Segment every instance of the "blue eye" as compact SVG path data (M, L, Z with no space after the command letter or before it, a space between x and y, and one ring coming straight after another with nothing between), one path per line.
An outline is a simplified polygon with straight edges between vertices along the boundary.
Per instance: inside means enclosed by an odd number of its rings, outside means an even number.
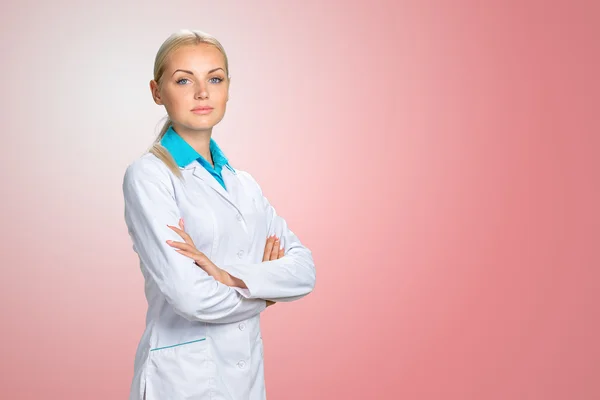
M186 81L188 80L187 78L183 78L176 81L178 84L181 84L182 81Z
M223 81L223 79L219 77L213 77L212 79L211 77L211 81L214 79L216 79L219 81L213 83L219 83Z

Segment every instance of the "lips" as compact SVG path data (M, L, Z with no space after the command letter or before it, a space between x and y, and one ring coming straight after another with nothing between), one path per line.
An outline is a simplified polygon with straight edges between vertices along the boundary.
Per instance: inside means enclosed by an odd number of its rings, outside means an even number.
M212 107L204 106L199 106L201 107L197 107L191 110L192 113L196 114L203 115L211 113L213 109Z

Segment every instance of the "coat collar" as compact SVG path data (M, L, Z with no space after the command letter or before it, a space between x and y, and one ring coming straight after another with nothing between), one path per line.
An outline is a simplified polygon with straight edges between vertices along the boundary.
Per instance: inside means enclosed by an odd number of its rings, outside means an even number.
M208 167L213 168L208 161L195 150L175 131L171 125L167 130L159 143L167 149L172 156L176 163L181 168L185 168L187 167L196 160L206 168ZM214 170L220 173L223 167L227 167L233 172L235 172L230 165L228 160L214 139L211 137L209 147L211 155L213 159L214 166Z
M203 181L234 207L244 218L246 217L242 211L238 203L240 194L235 181L237 173L230 165L227 159L215 141L211 137L210 149L214 164L214 169L221 174L228 190L225 190L206 168L213 168L208 161L198 153L178 134L170 126L161 140L160 144L168 150L179 167L186 170L192 170L192 174ZM221 171L224 166L230 171L225 170Z

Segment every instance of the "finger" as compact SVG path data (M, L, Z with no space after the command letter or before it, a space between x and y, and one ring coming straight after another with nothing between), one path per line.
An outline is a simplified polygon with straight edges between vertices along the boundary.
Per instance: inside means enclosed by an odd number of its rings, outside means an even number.
M167 225L167 226L173 230L180 236L184 239L185 242L193 246L195 246L193 241L189 235L184 231L183 230L176 227L175 226Z
M192 253L186 250L179 249L175 249L175 251L176 251L183 255L192 259L195 259L195 255Z
M167 224L168 227L177 233L181 235L182 233L186 233L181 229L172 225L169 225Z
M283 257L285 252L283 248L279 250L279 255L278 255L279 257L277 258L281 258Z
M270 257L270 260L276 260L278 257L280 242L278 238L274 241Z
M268 261L272 258L271 257L272 252L275 245L275 240L277 239L276 235L271 235L268 239L265 246L264 259L264 261Z
M267 239L267 240L263 256L263 261L268 261L270 257L270 253L271 254L274 242L274 236L272 236Z
M181 229L177 227L171 225L167 225L168 227L177 233L183 238L187 233Z
M172 247L189 251L197 251L197 249L193 246L187 243L179 242L175 241L167 240L167 244L168 244Z
M189 257L199 262L201 262L205 261L205 254L196 250L180 249L176 249L174 250Z
M190 236L185 231L184 223L182 218L180 218L179 222L179 226L182 233L182 236L186 242L187 243L193 244L193 241L192 241Z
M204 259L204 254L202 253L196 253L185 250L176 249L174 250L185 256L195 261L198 266L202 268L202 264L205 260Z

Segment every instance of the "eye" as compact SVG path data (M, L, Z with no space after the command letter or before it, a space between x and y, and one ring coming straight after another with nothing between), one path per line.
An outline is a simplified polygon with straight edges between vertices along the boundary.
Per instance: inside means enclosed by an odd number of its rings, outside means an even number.
M218 77L214 77L209 80L211 81L214 83L219 83L223 81L223 78ZM216 79L218 81L214 82L213 80L215 80Z
M182 78L176 81L176 82L181 85L181 82L184 81L188 81L188 79L186 78Z

